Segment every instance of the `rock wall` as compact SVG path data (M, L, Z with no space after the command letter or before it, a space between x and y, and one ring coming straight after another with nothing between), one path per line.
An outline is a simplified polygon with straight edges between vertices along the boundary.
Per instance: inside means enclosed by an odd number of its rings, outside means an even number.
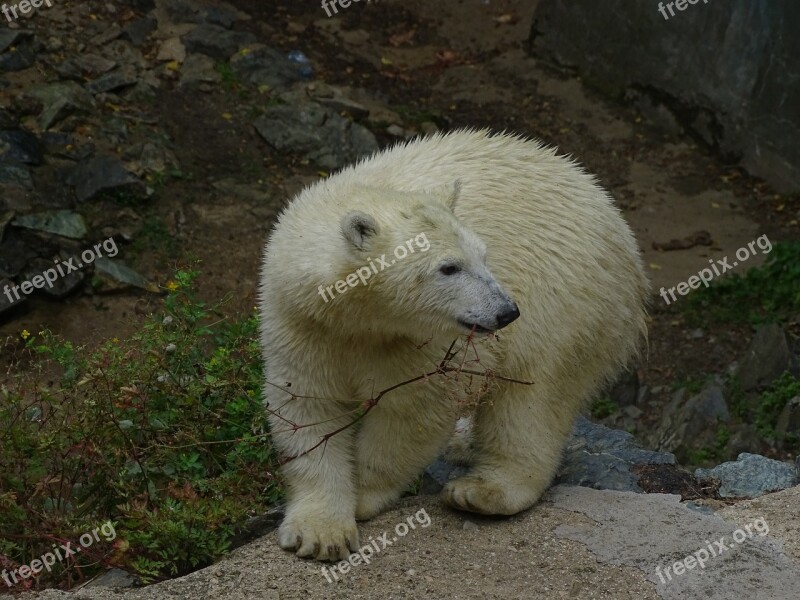
M530 46L533 53L564 66L574 67L591 82L619 96L630 90L646 94L670 108L680 122L729 159L738 160L751 173L767 180L782 193L800 192L800 36L800 4L795 0L684 0L663 3L663 15L656 0L633 2L626 0L541 0L532 26Z

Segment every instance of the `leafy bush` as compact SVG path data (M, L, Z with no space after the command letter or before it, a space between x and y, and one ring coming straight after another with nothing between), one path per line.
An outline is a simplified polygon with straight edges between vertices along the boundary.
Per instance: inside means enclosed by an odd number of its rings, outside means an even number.
M800 380L787 371L771 385L769 389L761 395L756 411L755 420L756 427L760 434L773 441L776 437L775 426L779 416L789 400L800 395ZM800 447L796 439L789 439L789 443L793 442Z
M592 404L591 411L592 417L597 420L603 419L616 413L619 407L617 405L610 397L601 397Z
M715 280L708 288L702 287L688 296L686 302L680 303L692 324L701 325L708 321L748 323L779 322L800 314L800 242L775 243L763 266L750 269L743 274L727 274L721 279Z
M229 325L219 315L219 306L208 306L194 299L190 287L196 273L180 272L165 301L165 315L150 318L140 333L123 343L114 338L92 353L45 332L7 341L2 353L13 356L7 384L0 386L0 568L16 568L48 552L56 541L74 540L107 520L114 522L117 536L112 546L98 544L91 554L67 558L50 573L42 572L34 586L57 585L66 588L91 574L98 564L115 565L136 572L146 581L184 574L214 561L228 550L231 539L248 516L264 512L282 493L275 475L277 460L267 436L266 412L261 401L262 377L256 315ZM20 590L34 585L30 579L19 583Z

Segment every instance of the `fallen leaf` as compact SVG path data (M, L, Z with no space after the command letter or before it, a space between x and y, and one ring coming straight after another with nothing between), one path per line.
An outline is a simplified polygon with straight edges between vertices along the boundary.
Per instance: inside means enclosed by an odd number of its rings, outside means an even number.
M518 18L514 15L507 13L494 18L493 19L496 23L501 24L512 24L517 22Z
M412 29L404 33L401 33L393 35L389 38L389 44L395 47L398 47L405 44L409 44L413 39L417 30Z
M436 52L436 58L444 65L450 65L461 64L465 61L459 54L451 50L442 49Z

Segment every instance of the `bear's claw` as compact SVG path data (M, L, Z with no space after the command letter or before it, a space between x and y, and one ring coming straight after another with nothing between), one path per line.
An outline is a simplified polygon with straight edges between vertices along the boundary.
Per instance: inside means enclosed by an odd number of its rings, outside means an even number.
M278 533L279 544L283 549L293 551L301 558L312 558L323 561L337 561L345 559L354 551L358 549L358 534L354 518L349 522L339 522L335 520L288 518L281 524Z

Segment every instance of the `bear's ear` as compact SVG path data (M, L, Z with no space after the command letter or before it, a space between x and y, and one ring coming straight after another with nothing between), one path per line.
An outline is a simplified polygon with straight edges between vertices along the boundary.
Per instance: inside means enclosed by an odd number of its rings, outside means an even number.
M359 250L363 250L368 246L370 239L376 236L379 232L380 228L376 220L371 216L359 211L351 211L342 218L341 223L342 232L346 240Z
M461 194L462 187L462 183L460 179L456 179L454 183L446 200L445 203L451 211L454 211L457 201Z

